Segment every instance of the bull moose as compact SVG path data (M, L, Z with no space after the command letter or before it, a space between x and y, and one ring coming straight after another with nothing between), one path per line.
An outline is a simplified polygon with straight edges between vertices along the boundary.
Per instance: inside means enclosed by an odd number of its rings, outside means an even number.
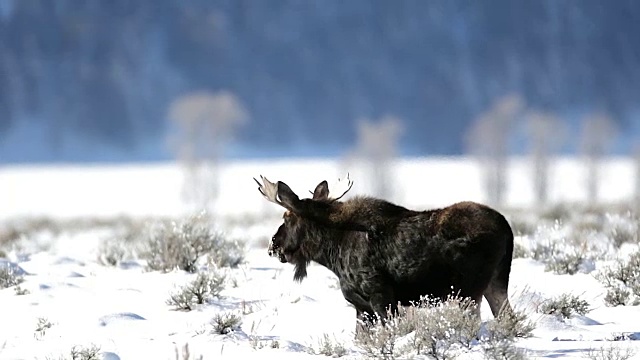
M268 200L285 208L283 219L269 246L269 255L278 258L280 262L295 264L294 280L301 281L306 277L308 264L313 261L331 270L338 278L344 298L355 307L358 319L371 322L372 316L385 320L388 312L396 313L398 304L407 306L425 296L444 299L453 294L475 301L477 314L483 295L487 300L495 318L503 311L512 311L507 296L513 248L513 234L509 224L503 215L488 206L472 202L460 202L447 207L422 211L411 210L385 200L367 196L355 196L345 201L339 201L351 188L353 183L347 175L346 181L338 181L339 196L331 196L326 179L317 185L311 198L300 199L283 181L271 182L261 175L262 183L254 178L262 195Z

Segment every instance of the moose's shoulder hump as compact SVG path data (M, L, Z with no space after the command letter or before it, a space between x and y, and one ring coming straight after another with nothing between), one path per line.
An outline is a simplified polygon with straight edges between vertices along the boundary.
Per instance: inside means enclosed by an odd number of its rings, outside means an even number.
M344 202L352 207L367 207L377 209L394 208L400 208L405 209L402 206L383 199L371 196L363 195L358 195Z
M344 203L351 203L355 204L366 203L381 201L381 200L371 196L367 195L355 195L349 199L344 201Z

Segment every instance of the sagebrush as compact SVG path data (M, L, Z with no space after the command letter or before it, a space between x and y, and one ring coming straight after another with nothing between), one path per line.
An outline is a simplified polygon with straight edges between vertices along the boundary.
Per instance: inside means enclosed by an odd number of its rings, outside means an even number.
M209 263L219 267L234 267L240 264L244 258L244 248L236 241L229 240L220 232L213 230L213 224L201 214L181 221L162 222L150 229L143 257L147 262L147 266L150 270L154 270L166 272L178 269L193 273L198 270L198 261L203 257L208 257Z
M563 319L568 319L575 315L585 315L589 310L589 303L577 296L572 294L565 293L561 295L543 302L539 307L539 312L550 315L554 315Z
M102 242L101 243L98 249L98 254L97 259L100 264L105 265L112 266L116 266L123 262L127 257L130 251L126 245L122 242L115 239L110 239Z
M615 343L611 343L608 345L604 345L597 348L591 348L586 352L586 357L592 360L626 360L630 359L634 357L636 353L632 348L628 346L624 347Z
M102 356L100 354L101 348L98 346L93 344L89 346L83 346L77 345L72 347L68 354L57 357L55 360L97 360L102 359ZM53 360L55 359L51 357L47 357L46 360Z
M613 265L604 269L595 276L605 287L607 291L605 298L605 302L608 306L629 305L640 305L640 251L636 251L625 260L621 259L616 260Z
M312 348L312 353L318 355L322 355L330 357L341 357L347 355L347 350L344 344L341 342L334 336L333 337L325 333L318 341L317 347Z
M34 337L39 340L43 338L46 333L46 331L52 327L54 325L46 318L40 317L37 319L36 328L34 333Z
M397 316L389 316L385 326L378 323L374 326L361 326L356 333L356 343L366 357L378 359L392 359L423 355L438 359L450 358L469 351L477 344L488 352L510 354L520 354L513 343L514 338L530 336L534 327L523 314L514 311L511 315L505 313L497 319L489 322L485 328L486 335L480 338L481 323L475 303L469 298L451 297L445 301L423 298L420 302L408 307L400 307Z
M8 288L14 286L18 285L24 282L24 277L11 266L4 266L0 263L0 289Z
M100 346L92 345L87 347L83 346L74 346L71 350L70 354L72 360L97 360L101 358L100 353Z
M242 318L237 314L230 312L225 312L223 313L219 313L214 316L210 322L213 328L212 332L222 335L228 334L238 329L242 323Z
M191 311L197 305L205 303L214 297L218 297L224 289L225 285L226 275L215 269L198 273L195 279L187 284L181 287L176 291L170 294L167 304L179 310Z

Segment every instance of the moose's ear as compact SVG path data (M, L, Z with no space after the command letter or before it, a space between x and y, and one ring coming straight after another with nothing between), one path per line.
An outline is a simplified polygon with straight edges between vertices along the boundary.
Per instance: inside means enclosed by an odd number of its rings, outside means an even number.
M313 193L313 200L324 200L328 199L329 193L328 184L326 180L324 180L317 185Z
M277 195L281 202L284 207L296 213L296 210L299 206L300 200L298 196L294 193L288 185L278 180L277 187Z

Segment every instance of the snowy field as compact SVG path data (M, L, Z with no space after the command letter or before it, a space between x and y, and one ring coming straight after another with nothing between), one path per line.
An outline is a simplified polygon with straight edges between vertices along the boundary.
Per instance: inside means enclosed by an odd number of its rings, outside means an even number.
M183 270L166 271L150 270L143 254L153 226L163 219L179 221L196 212L181 201L182 172L175 164L116 166L20 166L0 168L0 269L22 278L23 282L0 288L0 359L271 359L307 359L339 355L346 359L365 358L360 345L354 342L355 311L343 298L334 275L322 266L310 265L308 278L299 284L293 282L293 267L267 256L266 243L279 225L282 209L262 199L252 178L262 174L272 180L283 180L302 197L324 178L330 182L349 171L355 184L348 196L367 193L371 185L359 170L328 159L237 162L225 164L220 180L221 193L207 215L214 220L210 228L245 251L241 262L230 267L203 256L196 266L225 276L219 293L185 311L166 302L178 288L194 280L197 275ZM608 284L600 279L611 268L626 266L638 250L639 214L630 205L635 181L633 164L625 158L610 159L603 168L600 192L604 205L589 209L580 206L585 197L584 170L576 159L564 158L554 163L550 200L560 205L533 212L530 169L523 159L513 159L509 169L505 213L516 233L516 253L510 279L510 298L515 307L526 314L535 327L532 337L517 339L514 344L530 358L569 359L640 358L640 268L627 267L627 282L616 280ZM455 159L407 159L399 161L393 171L394 191L389 199L416 210L437 207L463 200L485 201L478 167L471 160ZM544 312L544 304L565 293L586 301L586 309L563 316ZM240 321L221 332L212 320L221 314L238 316ZM478 346L452 353L462 358L485 358ZM493 319L486 303L481 309L484 322Z

